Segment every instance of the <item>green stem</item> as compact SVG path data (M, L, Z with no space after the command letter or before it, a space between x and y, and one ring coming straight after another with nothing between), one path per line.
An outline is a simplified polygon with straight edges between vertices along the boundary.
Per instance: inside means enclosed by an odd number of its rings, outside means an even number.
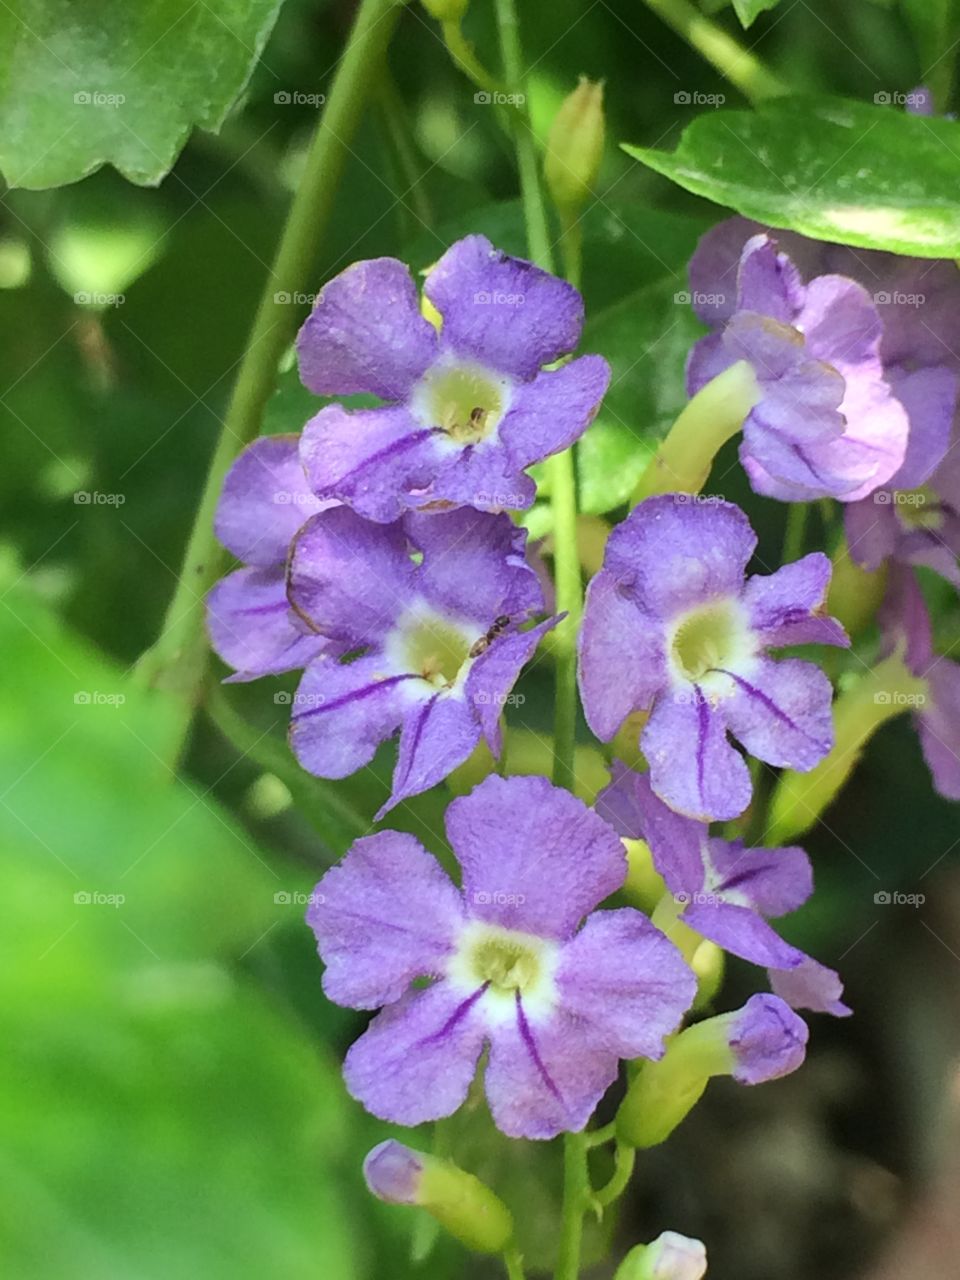
M576 288L580 288L582 269L582 255L583 237L582 224L578 215L560 212L561 225L560 248L564 274L567 280Z
M614 1138L616 1133L616 1122L612 1121L601 1128L589 1131L585 1135L585 1140L588 1148L594 1148L603 1145Z
M782 564L788 564L800 558L804 548L809 505L803 501L790 504L788 512L782 554Z
M614 1172L608 1182L594 1194L594 1200L601 1208L605 1208L619 1198L627 1188L634 1169L636 1157L636 1148L619 1142L616 1147Z
M564 1190L560 1238L554 1280L579 1280L583 1227L583 1216L591 1196L587 1158L587 1145L584 1133L568 1133L564 1141Z
M442 34L444 43L454 63L460 70L478 89L491 95L501 92L501 87L478 59L471 45L463 34L459 19L442 22Z
M402 202L405 206L408 196L414 213L425 228L432 229L434 221L433 209L424 184L425 168L414 140L408 111L392 75L384 70L379 89L380 102L384 126L395 154L398 169L406 188Z
M525 1273L522 1256L515 1246L504 1252L503 1258L508 1280L525 1280Z
M790 88L756 56L702 13L690 0L646 0L647 5L751 101L787 94Z
M319 120L298 191L294 197L252 327L186 549L178 581L157 642L142 656L135 675L140 682L171 690L182 699L182 715L176 738L176 755L180 753L203 685L208 652L204 626L204 597L222 571L224 556L213 534L214 517L224 477L238 452L255 438L260 428L264 407L274 387L278 364L295 335L301 315L295 305L275 303L275 294L295 294L308 281L328 222L348 150L400 10L396 0L363 0Z
M583 592L577 542L577 500L574 455L570 448L547 462L553 518L556 610L568 614L554 632L551 650L556 659L557 683L555 708L553 781L559 786L573 789L577 699L576 664L576 637L582 612ZM547 271L555 269L536 146L527 110L522 56L515 0L495 0L505 75L510 90L524 95L520 109L511 115L517 157L530 258Z

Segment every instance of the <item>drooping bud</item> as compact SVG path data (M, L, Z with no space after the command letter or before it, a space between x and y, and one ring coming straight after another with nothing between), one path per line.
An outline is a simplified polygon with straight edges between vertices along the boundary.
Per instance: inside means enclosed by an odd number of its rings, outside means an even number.
M576 213L590 198L599 172L604 147L603 82L590 82L586 77L581 77L577 88L565 98L555 118L548 137L544 168L544 176L551 198L559 209L568 213Z
M637 1246L629 1252L616 1272L614 1280L702 1280L706 1273L707 1263L706 1249L702 1242L668 1230L650 1244Z
M786 1075L798 1068L804 1060L808 1029L804 1021L778 996L760 993L752 997L739 1011L706 1019L682 1031L669 1042L662 1060L642 1062L617 1113L617 1135L623 1143L646 1148L663 1142L684 1119L702 1095L710 1078L726 1074L742 1084L758 1084Z
M479 1179L456 1166L451 1161L413 1150L394 1140L387 1140L371 1150L363 1164L364 1177L371 1193L387 1203L421 1207L434 1217L447 1231L467 1247L477 1252L498 1253L505 1249L513 1236L513 1221L510 1212L497 1195Z

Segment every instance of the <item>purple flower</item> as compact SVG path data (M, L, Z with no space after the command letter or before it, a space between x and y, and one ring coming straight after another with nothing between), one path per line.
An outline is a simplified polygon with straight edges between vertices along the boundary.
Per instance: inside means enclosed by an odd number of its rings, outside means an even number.
M295 538L288 574L289 602L314 633L326 637L347 655L343 661L323 659L308 666L295 696L291 727L291 746L304 768L322 777L343 778L369 762L379 744L401 730L392 794L378 817L403 799L438 784L471 753L483 735L495 756L501 749L500 717L522 666L530 659L542 635L559 621L554 617L524 632L517 628L544 604L540 579L524 558L526 534L507 517L464 509L436 515L411 514L389 525L370 523L345 506L314 515Z
M945 448L957 395L956 360L944 345L957 330L956 310L960 295L953 266L816 244L785 232L772 236L743 219L731 219L710 230L700 243L689 270L697 315L715 330L692 351L687 379L692 393L737 360L748 360L758 379L757 401L744 424L741 458L756 491L791 502L831 495L849 503L890 482L903 463L911 427L924 434L927 451ZM925 303L930 294L930 311L919 324L916 298ZM944 320L944 332L919 335L917 331Z
M960 436L956 435L948 452L937 441L929 441L930 432L939 429L939 417L914 418L906 460L888 488L877 489L869 498L845 507L845 531L851 557L865 569L876 570L887 560L931 568L959 587L960 575L957 562L960 551ZM939 465L932 465L941 454Z
M355 263L325 286L298 339L300 373L305 386L319 395L373 394L385 402L379 408L351 411L329 404L306 425L300 451L313 490L322 497L342 500L368 519L389 523L411 509L469 506L488 511L530 507L536 489L525 468L570 446L590 424L606 389L610 369L600 356L586 356L548 372L541 368L573 350L579 339L583 318L582 298L573 287L525 261L500 253L483 236L471 235L453 245L430 272L423 288L443 321L439 332L421 313L416 288L407 266L392 258Z
M580 688L587 721L600 740L610 741L631 711L651 711L640 740L655 793L675 810L700 819L731 819L744 811L751 797L751 782L745 761L727 740L728 729L751 754L769 763L808 771L829 751L833 740L830 683L816 665L794 658L770 660L767 649L806 643L847 644L842 627L822 612L831 569L827 557L816 552L767 576L743 577L757 541L745 515L730 502L689 500L687 495L666 495L644 501L609 535L603 567L589 585L580 642Z
M326 967L323 982L328 997L338 1004L365 1009L385 1007L347 1054L344 1070L349 1092L381 1119L412 1126L453 1113L465 1099L484 1048L488 1047L485 1090L497 1127L512 1137L549 1138L563 1130L581 1130L614 1078L621 1058L657 1058L695 996L696 980L674 946L637 910L588 912L622 885L627 868L622 844L611 828L578 799L538 777L493 777L448 806L445 831L464 874L459 891L413 836L388 830L356 841L344 860L322 878L307 916Z
M611 783L597 798L596 809L624 837L646 840L656 867L681 910L679 918L690 928L732 954L775 971L784 971L785 985L779 985L780 973L773 989L791 1005L842 1016L851 1012L839 999L842 989L839 976L784 941L766 921L799 908L812 895L812 869L806 852L798 847L771 849L745 847L742 842L710 837L707 825L675 813L654 794L647 776L631 772L624 764L615 763Z
M924 758L931 773L936 790L947 799L960 800L960 664L934 653L930 616L913 569L895 564L889 573L886 594L879 616L886 652L900 651L909 671L926 682L926 693L918 696L914 718Z
M236 672L229 681L241 681L302 668L332 646L327 639L309 632L287 603L285 568L290 545L296 532L312 515L332 505L316 498L307 485L298 456L298 436L261 437L242 452L227 474L215 519L216 537L246 566L224 577L210 592L207 599L207 622L213 648Z

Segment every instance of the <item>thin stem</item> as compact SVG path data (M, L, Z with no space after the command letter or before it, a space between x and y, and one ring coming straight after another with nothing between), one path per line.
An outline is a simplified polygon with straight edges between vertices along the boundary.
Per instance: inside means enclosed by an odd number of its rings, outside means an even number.
M564 1189L561 1228L557 1262L553 1280L579 1280L583 1227L583 1216L591 1196L585 1135L581 1133L567 1133L564 1142Z
M806 529L809 510L809 504L802 502L797 502L789 505L781 562L785 564L791 563L802 556L805 543Z
M237 453L258 434L266 402L273 389L279 362L295 335L300 317L296 307L274 301L277 294L293 295L309 279L333 206L348 149L400 10L396 0L362 0L353 28L319 120L298 191L293 199L271 271L265 285L210 467L175 590L159 638L138 663L137 677L141 682L172 690L182 699L182 719L176 738L176 756L180 753L196 704L200 699L208 652L204 628L203 597L222 571L224 556L214 537L213 522L223 480Z
M504 1252L503 1258L508 1280L525 1280L525 1271L523 1263L523 1259L518 1249L514 1246Z
M554 732L554 761L553 780L557 785L573 789L577 699L576 664L576 636L582 611L583 593L577 542L577 501L574 453L569 449L551 458L547 464L553 517L555 579L557 610L568 615L555 631L551 648L556 660L557 680ZM529 251L535 263L552 272L554 264L537 151L527 108L523 62L515 0L495 0L505 77L510 91L522 95L519 109L510 115L516 150Z
M406 186L402 203L409 197L414 214L424 227L431 229L434 222L433 208L424 184L425 168L413 137L408 111L393 76L384 69L379 88L380 102L384 125L395 154L400 175Z
M579 290L581 281L583 236L582 225L579 216L560 213L561 227L560 248L564 274L567 280Z
M618 1142L616 1149L614 1171L608 1182L594 1194L594 1200L601 1208L605 1208L619 1198L627 1188L634 1169L636 1157L636 1149L632 1146Z
M788 93L790 88L754 54L743 47L737 40L708 18L688 0L646 0L647 5L749 99L755 101Z
M594 1148L603 1145L614 1138L616 1131L616 1121L611 1121L610 1123L596 1130L588 1131L585 1135L586 1144L588 1148Z
M442 34L444 43L454 63L460 70L478 89L491 95L500 92L500 87L477 57L471 45L464 35L459 20L442 22Z

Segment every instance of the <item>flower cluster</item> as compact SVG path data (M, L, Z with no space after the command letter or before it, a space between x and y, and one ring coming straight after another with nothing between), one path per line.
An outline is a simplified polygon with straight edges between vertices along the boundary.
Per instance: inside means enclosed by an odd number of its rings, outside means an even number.
M757 849L711 836L708 823L738 817L752 799L748 766L728 735L767 764L812 771L832 749L831 684L811 660L770 652L800 645L847 645L846 632L824 610L831 563L817 552L765 575L746 576L758 542L746 517L734 504L671 494L644 501L609 534L602 568L590 582L579 640L579 686L589 728L609 742L635 712L647 717L639 737L649 774L614 763L612 780L593 806L539 777L489 777L446 807L446 838L461 871L455 882L414 836L390 829L361 837L319 883L308 912L331 1001L376 1015L345 1057L347 1088L377 1117L411 1126L452 1114L465 1100L479 1068L494 1123L509 1136L542 1139L584 1127L626 1058L637 1064L618 1124L636 1146L662 1140L715 1074L753 1085L795 1069L804 1057L808 1029L795 1008L845 1015L840 977L782 939L767 921L796 908L812 893L811 864L802 848ZM341 779L367 766L383 741L400 735L391 795L374 818L445 780L484 740L495 757L502 751L502 708L541 639L558 622L525 531L503 509L529 507L536 491L526 468L576 441L592 419L609 379L605 361L590 355L552 366L576 346L583 319L580 295L567 284L471 235L453 246L426 276L422 305L408 269L391 258L356 264L325 286L297 341L301 378L318 396L375 396L377 408L325 404L299 436L261 439L229 471L216 521L219 538L242 564L213 590L208 603L212 643L241 680L303 669L291 711L291 747L305 770ZM890 383L873 314L853 281L801 279L768 236L751 237L739 261L737 302L691 359L693 384L744 358L755 367L758 397L745 431L744 460L756 486L786 497L803 490L811 463L831 479L822 491L853 499L904 467L911 392ZM371 1153L367 1178L383 1198L424 1205L464 1239L471 1233L450 1204L479 1195L498 1230L475 1247L504 1248L510 1215L468 1174L391 1142ZM683 940L706 941L765 968L772 988L738 1010L682 1026L699 989ZM644 914L628 894L626 840L646 840L670 910Z

